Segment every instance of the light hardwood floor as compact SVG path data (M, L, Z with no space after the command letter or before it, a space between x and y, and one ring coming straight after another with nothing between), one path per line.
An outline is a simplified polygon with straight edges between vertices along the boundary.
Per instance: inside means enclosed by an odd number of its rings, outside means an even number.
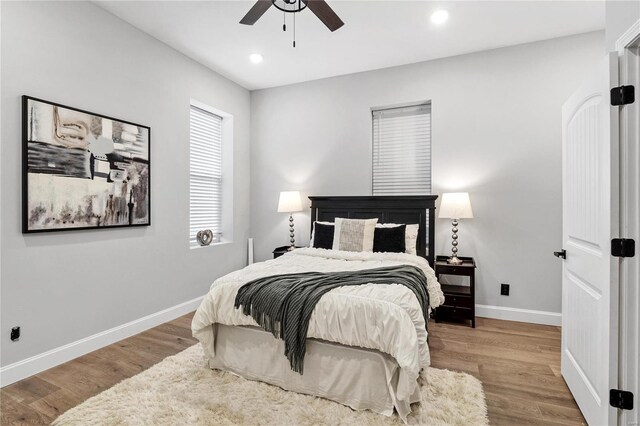
M476 329L450 324L430 324L430 344L433 367L462 371L477 377L482 382L487 401L490 423L494 425L570 425L586 423L560 373L560 328L556 327L481 318L476 318Z
M560 331L558 327L545 326L478 318L477 328L473 329L460 325L430 322L430 345L434 367L462 371L473 375L482 381L486 396L491 425L553 425L586 424L560 374ZM192 313L182 317L1 389L0 425L26 424L31 425L48 424L61 413L117 383L142 371L166 357L179 352L196 343L191 336L190 325Z

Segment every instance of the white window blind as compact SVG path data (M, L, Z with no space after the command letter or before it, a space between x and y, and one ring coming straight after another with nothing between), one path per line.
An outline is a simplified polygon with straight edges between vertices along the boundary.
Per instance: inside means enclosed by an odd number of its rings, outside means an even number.
M214 233L214 242L220 240L221 232L222 214L222 118L214 114L192 105L190 112L190 230L189 239L191 246L197 246L196 235L198 231L209 229Z
M430 104L373 110L373 195L427 195L431 193L431 107Z

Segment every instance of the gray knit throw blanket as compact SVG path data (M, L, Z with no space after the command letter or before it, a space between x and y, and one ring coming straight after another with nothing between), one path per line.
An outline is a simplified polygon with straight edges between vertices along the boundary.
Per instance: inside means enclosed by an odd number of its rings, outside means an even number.
M419 268L407 265L361 270L324 273L318 272L310 272L276 275L255 279L242 286L238 291L235 301L235 308L241 308L243 313L250 316L265 330L285 341L285 355L289 361L293 371L302 374L306 347L306 341L310 318L315 306L324 294L337 287L370 284L401 284L413 291L421 306L426 326L429 301L426 276Z

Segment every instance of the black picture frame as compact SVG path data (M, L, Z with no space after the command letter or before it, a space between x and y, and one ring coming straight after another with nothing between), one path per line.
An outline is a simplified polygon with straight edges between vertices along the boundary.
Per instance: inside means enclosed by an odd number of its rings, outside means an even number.
M104 229L151 226L151 127L54 102L29 96L23 94L22 99L22 230L24 234ZM147 137L142 139L146 144L146 160L129 152L130 158L123 157L115 150L110 154L94 156L93 152L81 154L82 148L73 147L73 154L76 158L85 157L74 162L74 171L80 170L78 166L82 160L90 170L90 177L71 176L66 171L64 166L57 166L54 161L47 164L55 170L49 173L43 170L43 152L35 152L34 145L44 146L49 145L46 149L61 152L71 152L70 147L30 139L34 132L34 127L40 123L30 122L29 108L36 103L51 107L55 118L64 110L74 113L85 114L94 123L98 120L109 120L121 130L119 138L124 139L124 126L134 126ZM29 190L29 175L46 175L67 178L79 182L83 179L95 180L97 176L108 185L113 182L114 193L106 195L112 203L110 211L102 218L88 209L83 211L81 206L72 206L78 208L73 219L80 217L88 223L79 222L77 227L75 219L68 223L62 217L56 217L55 212L44 212L52 215L34 225L34 211L30 211L30 206L37 202ZM123 188L119 188L125 195L128 190L129 197L126 210L113 208L113 203L122 206L122 197L117 197L115 191L118 181ZM138 179L138 187L129 180L129 174L140 171L143 178ZM95 170L96 157L104 169L108 163L109 173ZM125 144L142 146L137 139L133 142L128 138L121 146ZM65 136L58 137L58 132L52 130L52 139L63 140ZM120 182L114 177L118 174L128 177ZM55 179L57 186L64 187L63 179ZM66 123L59 123L54 119L53 128L58 124L62 128ZM96 194L87 193L84 199L91 199ZM66 128L73 134L73 123ZM94 132L89 125L85 132ZM83 140L72 136L68 140ZM136 200L133 195L134 187L136 191ZM113 135L110 140L115 144ZM110 139L103 137L103 142ZM127 152L124 148L119 152ZM92 206L92 201L86 201ZM139 216L142 210L144 214Z

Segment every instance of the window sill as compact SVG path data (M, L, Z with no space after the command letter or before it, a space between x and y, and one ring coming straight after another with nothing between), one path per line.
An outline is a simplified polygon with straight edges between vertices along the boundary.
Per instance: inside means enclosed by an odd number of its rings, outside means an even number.
M223 240L219 242L212 243L206 246L202 246L198 244L194 245L190 245L190 250L199 249L204 249L214 247L229 245L233 243L233 241L227 240Z

